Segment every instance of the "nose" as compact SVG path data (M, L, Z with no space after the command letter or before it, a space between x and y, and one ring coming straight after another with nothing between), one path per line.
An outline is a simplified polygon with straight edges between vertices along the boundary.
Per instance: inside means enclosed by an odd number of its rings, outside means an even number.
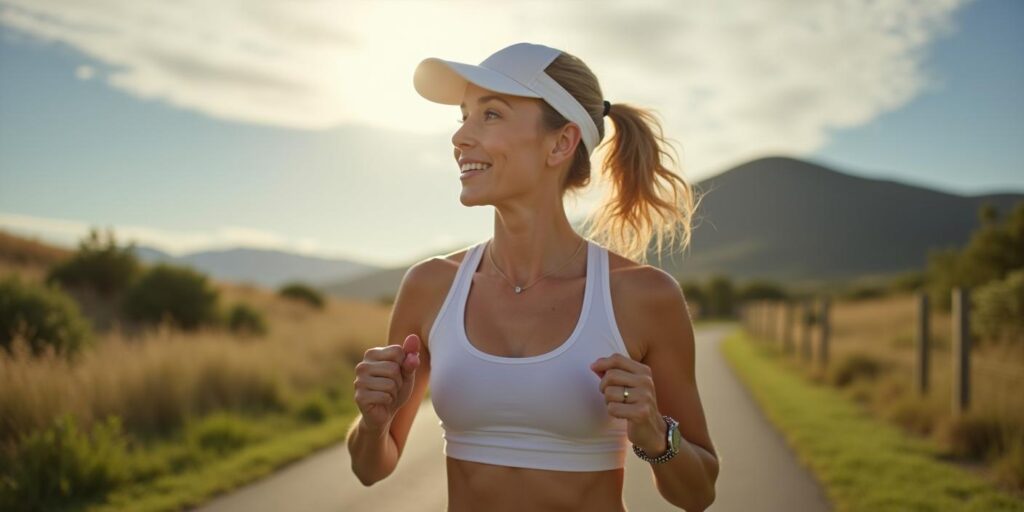
M471 137L472 133L472 123L468 122L463 122L453 135L451 140L456 149L472 145L473 138Z

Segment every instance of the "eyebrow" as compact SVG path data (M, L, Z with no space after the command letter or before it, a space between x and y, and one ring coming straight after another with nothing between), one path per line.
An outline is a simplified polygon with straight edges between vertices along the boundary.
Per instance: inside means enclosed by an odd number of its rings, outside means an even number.
M482 104L488 101L495 100L503 102L507 106L511 109L513 108L511 104L506 100L497 95L486 95L478 98L477 104ZM466 105L463 101L459 107L465 109Z

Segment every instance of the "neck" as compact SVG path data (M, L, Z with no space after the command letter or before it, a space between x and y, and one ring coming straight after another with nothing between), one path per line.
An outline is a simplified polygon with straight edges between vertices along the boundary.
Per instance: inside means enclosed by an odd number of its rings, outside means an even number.
M584 239L573 229L566 216L563 208L559 207L556 212L545 212L529 209L511 211L495 209L493 238L487 248L493 261L515 285L527 286L551 271L546 279L578 277L586 274L586 247L580 247ZM504 279L488 264L489 272L499 279Z

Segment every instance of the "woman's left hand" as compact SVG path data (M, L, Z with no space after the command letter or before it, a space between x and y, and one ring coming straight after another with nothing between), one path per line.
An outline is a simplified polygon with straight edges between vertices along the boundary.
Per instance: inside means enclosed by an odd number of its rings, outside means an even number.
M666 442L667 427L658 407L654 384L650 367L616 352L611 356L597 359L590 367L601 379L600 389L604 396L608 412L611 416L628 420L627 431L629 440L649 454L658 455L667 450ZM623 403L624 387L629 389L628 399Z

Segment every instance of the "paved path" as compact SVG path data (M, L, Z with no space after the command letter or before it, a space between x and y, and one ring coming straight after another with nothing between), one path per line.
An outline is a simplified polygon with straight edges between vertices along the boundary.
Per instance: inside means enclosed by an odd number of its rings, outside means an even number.
M718 349L719 342L732 327L727 324L697 329L697 373L698 385L712 437L724 463L717 484L717 500L708 510L715 512L746 511L828 511L832 509L811 474L800 465L781 437L762 415L752 398L735 377ZM364 487L351 472L348 452L343 442L310 456L242 489L219 498L196 510L203 512L228 512L293 511L310 512L367 511L378 512L443 511L446 503L447 486L440 425L430 402L425 400L416 417L407 449L393 475L370 487ZM655 489L649 465L631 455L627 460L624 499L630 512L680 511L664 501Z

